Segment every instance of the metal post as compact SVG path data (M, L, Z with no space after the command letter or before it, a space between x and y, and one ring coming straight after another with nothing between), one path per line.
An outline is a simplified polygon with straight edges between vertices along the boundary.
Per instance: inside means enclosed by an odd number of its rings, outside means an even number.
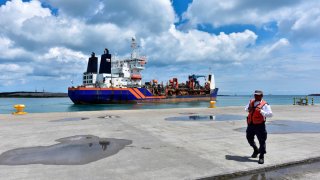
M299 105L303 105L303 100L300 96L299 101Z
M306 96L305 100L306 98L306 105L308 105L308 96Z

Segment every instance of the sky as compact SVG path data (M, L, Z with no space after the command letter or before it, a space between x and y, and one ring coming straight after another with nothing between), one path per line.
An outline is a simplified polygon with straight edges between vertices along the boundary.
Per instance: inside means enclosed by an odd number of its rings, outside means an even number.
M82 80L82 74L86 69L87 61L93 51L99 56L103 53L104 48L108 48L112 54L120 58L130 56L130 40L134 36L140 45L140 54L147 56L148 62L143 73L143 81L149 81L153 79L166 82L171 78L176 77L182 82L186 81L188 75L194 74L201 75L214 74L220 94L251 94L256 89L261 89L267 94L291 95L298 94L320 93L320 0L268 0L154 0L150 1L140 0L80 0L48 0L14 0L8 1L0 0L0 92L11 91L34 91L67 92L68 86L80 85Z

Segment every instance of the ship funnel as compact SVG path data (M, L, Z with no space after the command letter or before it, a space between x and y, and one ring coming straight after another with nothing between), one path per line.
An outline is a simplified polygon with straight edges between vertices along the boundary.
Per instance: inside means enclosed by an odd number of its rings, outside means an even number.
M98 59L99 58L95 57L95 53L93 52L92 51L91 57L89 59L87 69L87 73L97 73L98 63Z
M209 74L208 76L208 80L210 83L210 88L211 90L215 89L215 79L213 74Z
M107 73L105 74L111 74L111 54L109 54L109 50L107 48L104 50L104 54L101 55L101 61L100 63L99 74Z

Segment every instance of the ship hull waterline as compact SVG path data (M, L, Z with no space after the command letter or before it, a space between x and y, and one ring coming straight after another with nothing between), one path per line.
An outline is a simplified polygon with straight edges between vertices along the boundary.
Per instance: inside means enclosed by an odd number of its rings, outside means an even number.
M145 88L92 88L79 87L75 88L68 88L68 95L74 104L126 104L149 103L169 103L182 102L205 101L216 100L217 95L218 91L218 88L213 89L210 94L198 95L191 95L169 96L154 96L150 91Z

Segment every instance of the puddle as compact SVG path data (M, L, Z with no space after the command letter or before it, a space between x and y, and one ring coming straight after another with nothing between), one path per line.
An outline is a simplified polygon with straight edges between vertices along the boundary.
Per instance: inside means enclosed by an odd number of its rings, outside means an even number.
M49 146L41 146L21 148L10 150L5 152L0 155L0 165L22 165L33 164L56 165L81 165L96 161L113 155L117 153L126 146L132 143L132 140L109 138L100 138L96 136L88 135L79 135L77 136L68 137L56 140L56 141L60 143Z
M109 119L120 118L120 116L114 115L107 115L105 116L101 116L97 118Z
M222 114L218 115L199 115L185 116L171 117L165 118L165 120L172 121L227 121L244 120L245 118L245 116L235 115Z
M84 117L72 117L70 118L65 118L56 120L52 120L49 122L63 122L74 121L78 121L87 120L90 118Z
M320 133L320 123L316 123L299 121L279 120L275 121L267 122L266 126L267 130L268 133L273 134L280 134L299 133ZM246 127L241 128L235 129L237 131L242 132L246 132Z

